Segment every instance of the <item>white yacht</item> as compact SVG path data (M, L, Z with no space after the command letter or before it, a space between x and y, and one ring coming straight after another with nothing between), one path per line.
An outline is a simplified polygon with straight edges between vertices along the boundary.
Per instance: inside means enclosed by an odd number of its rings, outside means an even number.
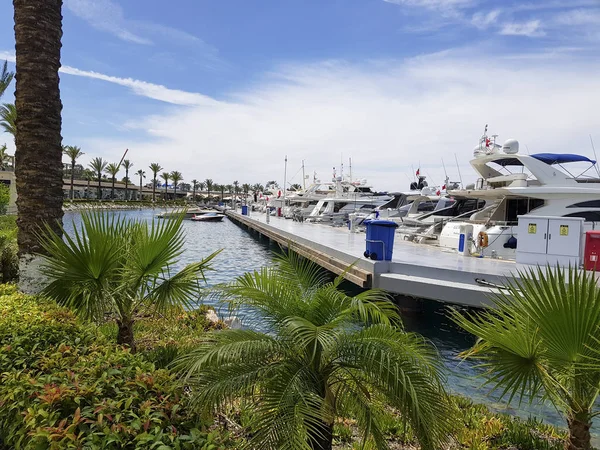
M562 217L584 217L588 229L594 228L596 222L600 227L600 179L590 174L600 175L595 161L583 155L571 154L540 153L531 155L519 153L519 142L513 139L507 140L501 147L484 134L474 152L474 158L471 162L472 167L480 175L473 189L452 190L447 193L459 201L483 202L485 206L461 220L450 220L444 226L439 237L439 246L448 248L457 249L460 227L466 224L473 225L473 236L478 237L480 232L484 232L489 245L484 250L485 254L507 259L515 259L518 242L516 217L532 213L536 215Z

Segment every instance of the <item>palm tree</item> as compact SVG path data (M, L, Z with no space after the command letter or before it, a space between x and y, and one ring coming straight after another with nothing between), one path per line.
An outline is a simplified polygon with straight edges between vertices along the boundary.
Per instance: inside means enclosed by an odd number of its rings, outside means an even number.
M129 176L128 178L129 170L133 167L133 163L132 163L127 159L123 161L122 166L125 170L126 171L125 180L125 200L128 200L128 194Z
M16 59L16 82L15 97L16 117L16 146L15 159L18 218L18 242L20 255L32 255L41 248L38 237L40 223L49 223L56 233L60 233L63 214L63 199L61 113L62 107L59 88L59 75L62 28L61 1L33 0L13 0Z
M114 190L115 186L116 176L120 169L120 167L118 163L111 163L106 166L105 172L111 176L112 185L111 186L111 200L115 201L114 200Z
M74 198L74 172L75 168L76 160L84 154L81 150L81 148L77 146L63 146L63 153L70 159L71 163L71 174L70 199L73 200Z
M292 190L296 191L300 191L302 188L301 184L295 183L290 186Z
M94 173L93 171L88 169L84 169L83 172L83 176L86 181L87 181L86 198L89 198L90 188L90 183L93 179L94 177Z
M199 182L197 186L200 193L204 190L205 186L205 182Z
M204 182L207 190L208 198L210 198L210 196L211 192L214 187L214 184L212 179L206 179Z
M247 203L247 199L249 192L251 188L250 184L246 183L245 182L242 186L242 190L244 194L244 201L246 205Z
M149 167L151 172L153 173L152 194L152 202L155 202L155 193L157 182L157 174L164 168L157 163L151 163Z
M198 180L194 179L192 181L192 186L193 194L192 199L193 197L193 201L196 201L196 190L198 186Z
M142 198L142 181L145 177L145 172L141 169L139 169L136 173L139 177L140 178L139 187L139 199L141 202Z
M2 71L0 73L0 99L12 81L14 77L14 73L8 71L7 62L6 60L3 65Z
M10 167L6 164L11 161L12 157L12 156L7 154L7 148L6 144L4 144L0 146L0 170L4 170L8 167Z
M218 186L221 193L221 200L223 203L224 199L224 194L228 187L228 186L222 184Z
M90 169L94 172L97 178L98 184L98 188L97 199L102 200L102 191L101 186L102 174L106 168L109 162L103 160L101 157L95 157L89 164Z
M183 181L183 177L180 171L172 171L170 175L170 179L173 181L174 189L174 199L177 200L177 196L176 198L178 184L182 181Z
M14 104L3 104L0 108L0 127L4 128L4 132L11 134L16 139L16 127L17 113L16 108Z
M165 182L165 201L168 200L168 191L167 193L168 186L168 182L170 178L171 174L167 172L163 172L161 175L161 177Z
M486 376L492 384L511 400L515 397L532 399L539 395L549 399L557 409L564 412L569 430L567 450L591 450L590 426L593 416L599 413L596 403L600 388L600 367L598 363L600 335L600 290L594 274L579 269L539 268L518 273L519 277L511 279L495 300L497 309L468 315L453 314L453 319L465 329L479 338L473 348L464 353L464 357L480 359L487 370Z
M224 330L208 334L200 346L177 360L176 369L184 372L192 393L199 405L215 410L226 402L247 399L252 421L249 448L278 448L328 450L332 448L333 425L337 417L353 416L362 430L363 445L370 440L379 449L387 447L381 431L379 402L385 402L398 409L410 424L423 449L439 449L447 439L448 415L447 397L442 386L442 368L437 353L421 336L401 330L397 309L382 290L370 290L351 297L339 289L343 276L329 282L320 267L290 251L286 256L278 257L278 265L243 275L222 289L224 298L231 307L251 311L265 331L261 332L252 329Z
M183 214L171 220L149 223L144 220L134 220L104 212L83 212L81 218L81 225L79 229L73 223L74 237L66 235L64 239L48 228L44 234L42 242L49 255L44 258L43 271L50 283L44 288L44 293L62 305L70 307L87 319L102 321L108 316L115 318L118 328L117 343L128 345L135 352L135 343L133 325L137 314L157 313L162 314L189 306L191 301L197 300L202 280L209 262L218 252L198 262L189 264L176 274L171 271L183 250L185 241L181 226Z

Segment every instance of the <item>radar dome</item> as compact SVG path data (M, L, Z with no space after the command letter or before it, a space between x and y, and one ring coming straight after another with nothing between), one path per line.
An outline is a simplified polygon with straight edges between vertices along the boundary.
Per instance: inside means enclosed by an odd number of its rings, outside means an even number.
M518 153L519 149L519 144L517 140L515 139L509 139L504 143L503 148L504 153L509 154L514 154Z

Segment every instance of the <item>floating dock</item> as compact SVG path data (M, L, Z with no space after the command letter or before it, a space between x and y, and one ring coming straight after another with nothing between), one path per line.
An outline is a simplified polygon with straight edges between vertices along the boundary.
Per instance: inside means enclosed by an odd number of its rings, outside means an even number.
M289 219L271 216L267 225L265 213L252 212L248 217L233 211L226 211L227 215L234 223L267 237L285 247L290 247L303 256L338 275L343 274L346 279L360 287L367 288L381 288L391 293L435 300L472 307L492 306L491 296L499 291L494 286L502 285L506 278L515 276L518 265L513 261L486 258L468 257L433 246L403 241L396 237L392 261L373 261L364 257L365 245L365 233L354 233L345 228L338 228L322 224L296 222Z

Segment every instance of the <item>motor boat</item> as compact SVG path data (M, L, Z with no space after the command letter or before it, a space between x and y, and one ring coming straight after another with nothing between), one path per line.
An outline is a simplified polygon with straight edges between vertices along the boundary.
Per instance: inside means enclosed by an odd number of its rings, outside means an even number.
M193 216L191 219L192 221L201 222L218 222L222 221L225 216L226 215L216 212L210 212L202 214Z
M177 217L183 213L185 213L185 219L191 219L192 217L201 215L213 212L219 212L215 210L210 208L206 208L194 207L196 208L182 209L176 209L172 211L166 211L155 216L160 219L173 218Z
M448 221L444 225L439 236L439 247L457 249L461 225L473 225L473 237L484 232L489 245L484 250L486 254L506 259L515 259L518 240L517 229L518 217L530 215L557 217L579 217L585 219L584 229L600 228L600 178L590 175L593 168L596 175L600 176L596 162L583 155L567 153L520 154L518 141L509 138L502 146L495 143L495 137L487 137L487 128L474 150L474 158L470 163L479 176L473 189L457 189L447 192L450 196L468 202L484 202L483 207Z

